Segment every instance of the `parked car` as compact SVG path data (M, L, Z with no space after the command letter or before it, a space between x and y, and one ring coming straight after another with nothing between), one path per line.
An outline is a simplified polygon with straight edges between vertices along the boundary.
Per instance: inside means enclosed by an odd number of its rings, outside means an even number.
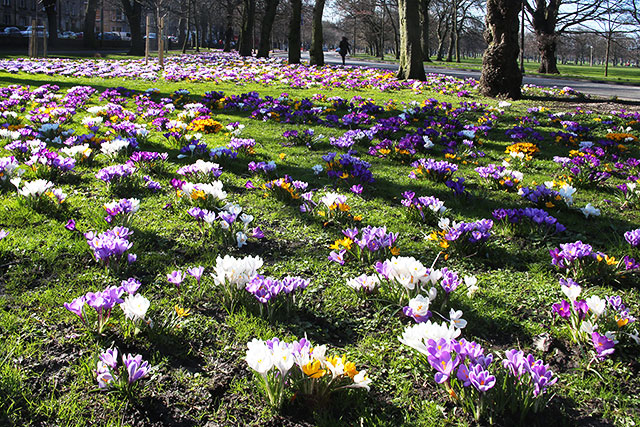
M22 34L20 30L16 27L6 27L4 30L3 35L6 37L22 37Z
M36 29L36 36L38 37L42 37L44 33L45 29L44 26L37 26ZM21 31L22 36L25 37L30 37L32 33L32 26L28 26L25 31ZM50 36L49 35L48 30L46 33L46 37Z
M64 39L75 39L77 38L77 34L71 31L65 31L59 34L59 38Z
M105 32L104 35L104 40L107 41L117 41L121 40L120 36L118 33L112 32ZM95 38L99 40L103 39L103 33L98 33Z
M120 36L120 40L125 41L131 41L131 33L129 32L118 32L114 33L117 34Z

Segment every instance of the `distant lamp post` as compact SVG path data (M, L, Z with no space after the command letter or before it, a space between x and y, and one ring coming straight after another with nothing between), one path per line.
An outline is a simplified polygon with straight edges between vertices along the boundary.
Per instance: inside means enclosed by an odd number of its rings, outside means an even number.
M590 66L593 67L593 46L591 45L587 46L590 48Z

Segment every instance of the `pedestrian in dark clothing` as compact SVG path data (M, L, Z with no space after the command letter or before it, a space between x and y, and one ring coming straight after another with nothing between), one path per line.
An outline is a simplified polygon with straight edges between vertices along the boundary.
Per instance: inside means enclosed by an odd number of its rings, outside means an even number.
M345 65L345 60L347 53L350 53L350 45L348 41L347 37L343 37L339 45L339 53L341 56L343 65Z

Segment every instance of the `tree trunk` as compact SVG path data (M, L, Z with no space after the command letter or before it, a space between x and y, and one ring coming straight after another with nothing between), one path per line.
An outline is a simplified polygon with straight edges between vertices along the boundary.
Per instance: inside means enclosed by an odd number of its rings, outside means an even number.
M87 3L85 13L85 18L83 36L83 44L85 48L96 49L95 27L95 23L97 10L98 0L88 0Z
M131 46L128 55L135 55L139 56L144 55L144 41L141 28L142 14L142 5L138 1L122 0L122 6L130 27L131 37Z
M58 40L58 32L57 11L56 6L57 0L44 0L43 5L47 16L49 37L48 35L48 47L56 47Z
M418 0L398 0L398 6L400 29L400 58L397 78L405 80L408 79L426 80L422 57L421 40L421 29L419 16L416 12L418 9Z
M400 53L399 46L400 43L399 38L398 30L395 21L396 20L392 18L390 20L392 27L394 35L394 51L396 60L399 60ZM385 7L387 11L388 16L392 16L391 14L388 8L388 6L385 2ZM429 1L431 0L426 0Z
M288 43L288 60L289 64L296 64L300 63L301 49L301 22L302 0L290 0L291 8L292 9L289 26Z
M431 0L421 0L420 3L421 36L421 46L423 57L423 61L431 62L430 55L430 26L429 9Z
M313 10L312 35L311 47L309 51L310 59L310 65L324 66L323 41L323 37L322 18L325 4L325 0L316 0Z
M486 15L486 28L484 37L488 45L483 57L483 62L479 88L482 95L494 97L508 97L514 99L520 99L521 93L522 75L517 61L519 52L518 35L518 17L521 7L521 0L487 0Z
M253 33L255 21L255 0L244 0L245 9L244 9L242 26L240 39L239 52L240 56L252 56L253 42Z
M607 40L605 56L605 77L608 77L609 60L610 54L611 42L612 38L612 34L608 34L607 36Z
M540 66L538 70L539 73L548 74L560 74L557 68L556 49L556 38L555 34L547 34L536 32L537 43L540 56Z
M261 33L257 57L268 58L270 49L272 27L276 14L279 0L266 0L265 9L261 27Z

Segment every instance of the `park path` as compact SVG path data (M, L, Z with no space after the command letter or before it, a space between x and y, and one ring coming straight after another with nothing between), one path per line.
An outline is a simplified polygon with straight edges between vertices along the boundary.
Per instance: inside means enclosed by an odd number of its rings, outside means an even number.
M594 96L608 99L615 97L621 100L640 102L640 86L620 85L608 83L600 83L591 81L548 77L529 76L525 75L523 79L523 83L546 87L551 87L555 86L560 87L568 86L580 92ZM435 67L425 67L425 72L432 73L443 74L465 79L469 78L480 79L480 72L476 71ZM353 66L381 68L395 71L399 66L395 63L389 63L355 59L348 56L346 60L346 65ZM339 55L335 52L325 52L325 63L333 65L338 65L342 63ZM302 53L302 59L308 61L308 52ZM286 52L275 56L286 57Z

